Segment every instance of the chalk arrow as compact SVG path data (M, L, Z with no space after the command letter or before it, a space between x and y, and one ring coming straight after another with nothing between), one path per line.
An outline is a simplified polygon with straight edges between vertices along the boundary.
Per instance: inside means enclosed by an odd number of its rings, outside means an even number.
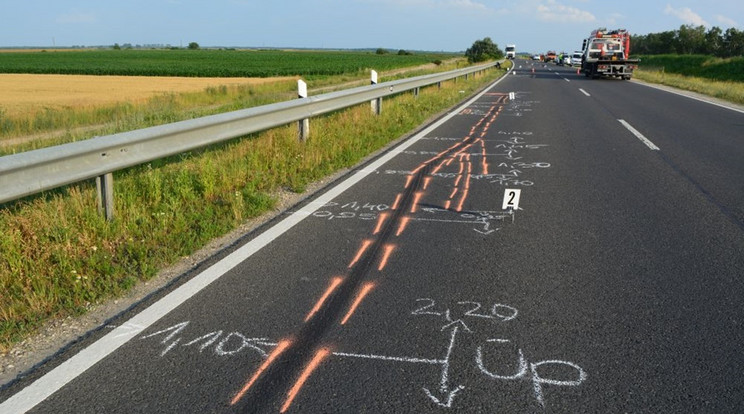
M453 320L451 319L450 310L448 309L445 313L445 318L449 323L445 325L441 328L441 332L449 328L453 328L452 338L450 348L450 353L452 347L454 343L454 339L457 333L458 328L458 324L468 332L472 332L466 324L462 319ZM447 357L449 359L449 352Z
M442 362L442 370L439 387L438 391L432 392L427 388L423 388L426 395L436 404L442 407L449 408L452 406L455 397L457 393L466 388L461 385L450 389L448 378L450 358L454 347L456 337L459 329L458 322L462 324L465 329L468 329L460 319L451 323L452 328L450 340L445 359ZM449 320L449 311L447 311L447 317Z
M451 408L455 397L457 393L465 388L465 387L461 385L452 390L446 390L442 391L440 388L439 392L435 391L433 394L428 388L423 388L424 391L429 398L436 404L441 407L447 408Z

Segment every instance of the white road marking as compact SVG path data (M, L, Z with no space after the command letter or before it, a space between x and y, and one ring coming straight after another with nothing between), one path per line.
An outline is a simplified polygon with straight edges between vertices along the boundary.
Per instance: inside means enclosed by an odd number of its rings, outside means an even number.
M627 129L652 150L661 150L656 145L647 138L628 123L621 119L617 120Z
M677 90L673 88L662 85L656 85L641 81L634 80L633 82L637 84L682 96L705 103L742 113L744 113L744 109L733 106L736 104L728 103L721 103L713 101L712 98L706 99L707 98L695 95L691 92Z
M592 96L587 92L581 88L578 89L582 92L582 93L588 97Z
M254 254L307 217L307 212L314 212L332 200L395 157L397 153L411 146L482 97L504 79L503 77L461 106L399 145L394 150L387 153L320 196L304 208L302 213L292 214L232 253L227 256L107 334L0 404L0 413L24 413L37 405L143 331Z

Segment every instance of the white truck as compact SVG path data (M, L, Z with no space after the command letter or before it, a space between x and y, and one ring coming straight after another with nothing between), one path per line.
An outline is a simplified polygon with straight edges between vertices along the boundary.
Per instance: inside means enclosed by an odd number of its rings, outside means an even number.
M507 59L515 59L516 57L516 46L513 44L507 44L505 48L506 56Z
M639 59L630 59L629 55L630 49L630 34L624 29L620 29L609 31L605 28L601 28L596 30L592 31L591 36L583 41L583 48L581 70L587 77L597 78L602 77L616 77L627 80L631 78L633 71L639 62Z

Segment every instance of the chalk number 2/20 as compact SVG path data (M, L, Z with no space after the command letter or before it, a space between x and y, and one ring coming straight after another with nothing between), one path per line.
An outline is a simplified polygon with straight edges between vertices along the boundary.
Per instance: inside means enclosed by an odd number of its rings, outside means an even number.
M519 189L506 189L505 191L504 198L502 206L502 209L505 210L510 208L517 211L519 203L521 190Z

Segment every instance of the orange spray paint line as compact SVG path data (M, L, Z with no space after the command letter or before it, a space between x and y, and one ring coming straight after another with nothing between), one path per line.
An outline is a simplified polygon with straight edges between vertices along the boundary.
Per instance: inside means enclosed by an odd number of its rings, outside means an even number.
M373 234L378 234L381 230L382 226L384 222L388 217L389 213L383 213L379 215L379 216L377 225L374 230Z
M456 195L459 189L459 187L455 187L449 197L450 200L454 199L455 195ZM458 179L459 181L459 178Z
M392 210L397 210L402 197L402 194L398 194L396 197L395 201L392 207Z
M321 308L324 303L334 290L340 285L344 278L338 277L334 277L331 282L331 283L324 293L311 310L306 317L304 321L306 322L310 320Z
M451 200L447 200L444 205L444 209L447 210L451 209L450 208L451 202Z
M362 287L361 291L357 295L354 301L350 307L347 313L341 322L341 325L345 325L350 318L354 313L363 300L370 291L374 288L375 284L372 282L366 282Z
M310 376L323 360L331 354L330 350L323 348L318 350L313 358L306 367L290 391L288 392L286 400L280 411L281 413L285 413L290 407L293 401L296 397L304 384Z
M416 192L414 195L414 201L411 207L411 213L416 213L418 203L423 194L422 192Z
M454 184L456 187L459 186L459 184L462 178L462 174L458 175L454 183ZM451 195L450 197L451 199L454 195ZM457 190L455 187L455 193ZM454 192L452 193L454 194Z
M468 192L467 188L465 191L464 189L462 196L458 205L456 209L456 212L461 212L463 208L464 203L467 198Z
M410 220L411 219L407 216L403 216L401 220L397 231L396 234L396 236L400 236L403 232L405 229L405 228Z
M446 162L445 165L448 166L453 162L455 158L454 157L450 157Z
M424 182L423 189L425 190L427 189L431 181L432 177L431 176L424 178Z
M409 175L407 178L406 183L404 188L408 188L411 182L414 177L413 175Z
M395 246L390 244L388 244L384 246L384 250L383 255L381 259L380 264L378 267L378 271L382 271L386 266L390 256L392 252L395 248Z
M361 246L356 255L352 261L349 265L348 268L352 268L359 260L368 247L372 244L372 240L364 240Z
M231 405L235 405L244 395L256 381L267 368L272 364L275 359L291 345L291 340L281 340L278 344L261 366L258 369L250 379L238 393L231 401Z
M487 156L485 144L482 140L481 142L482 150L482 164L483 174L486 175L488 174L488 169Z

